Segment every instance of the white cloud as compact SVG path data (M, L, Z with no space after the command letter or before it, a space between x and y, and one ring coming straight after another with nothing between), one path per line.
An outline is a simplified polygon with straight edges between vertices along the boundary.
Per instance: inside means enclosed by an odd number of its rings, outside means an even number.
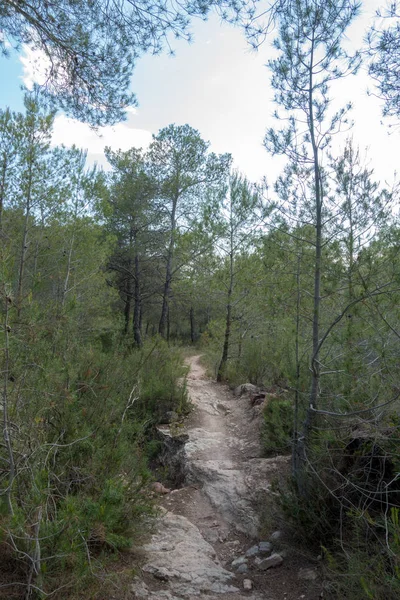
M101 127L96 131L92 129L86 124L75 119L69 118L64 115L60 115L55 118L52 141L53 146L63 144L69 148L74 144L78 147L88 150L88 157L91 162L95 160L104 164L104 159L103 154L105 146L109 146L115 150L128 150L133 147L147 147L151 141L152 137L150 132L146 130L133 128L127 123L119 123L114 126L109 126Z
M127 150L133 147L147 147L151 141L151 134L148 130L135 128L127 122L119 123L114 126L108 126L102 127L95 131L86 124L62 114L55 118L52 141L52 145L55 146L63 144L68 147L74 145L88 151L88 158L90 162L96 162L105 165L104 148L108 146L115 150ZM35 83L42 85L46 82L50 65L49 61L42 51L35 50L24 44L20 58L23 68L22 80L27 89L32 89ZM127 110L128 118L132 115L136 115L137 111L136 107L130 106Z
M265 175L271 183L281 171L283 159L272 158L261 144L267 128L277 126L272 116L275 106L272 101L273 93L270 84L270 74L264 63L273 56L270 45L263 45L257 53L250 53L241 32L225 24L221 27L215 15L206 23L199 21L195 25L197 43L189 46L183 42L177 44L177 56L172 60L165 56L147 56L138 61L132 85L140 103L139 113L133 106L127 110L128 121L112 127L103 127L97 133L84 124L61 115L56 118L54 144L76 145L88 149L90 161L106 164L103 152L105 145L126 150L133 146L146 147L151 140L151 133L173 122L179 124L188 123L200 131L205 140L211 140L211 150L218 152L232 152L235 164L253 181ZM394 170L398 167L398 134L388 136L387 123L381 124L381 103L373 97L367 97L366 89L372 85L367 73L361 71L358 76L347 78L332 88L333 106L340 107L351 99L355 107L350 116L357 123L349 133L362 150L369 145L369 157L375 169L377 179L392 179ZM29 86L45 77L46 59L38 52L25 47L21 60L24 70L23 81ZM365 0L364 14L349 31L349 46L359 46L374 14L376 0ZM346 137L344 133L335 137L334 144L335 153L342 148Z
M25 44L24 44L22 49L23 51L19 58L23 67L23 71L22 80L27 89L32 90L34 83L41 85L45 84L50 67L50 62L43 52L37 49L34 49Z

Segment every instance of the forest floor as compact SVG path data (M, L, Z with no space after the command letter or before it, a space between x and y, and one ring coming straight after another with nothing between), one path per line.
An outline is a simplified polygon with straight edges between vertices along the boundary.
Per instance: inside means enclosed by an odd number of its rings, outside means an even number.
M185 432L188 437L184 452L186 479L185 485L165 495L161 500L162 512L156 531L143 549L144 557L141 575L131 587L134 598L189 600L199 598L206 600L316 600L323 596L317 553L306 551L293 543L272 508L275 494L271 488L271 481L287 476L289 465L289 457L262 458L259 437L260 424L246 396L236 397L228 388L207 378L199 356L187 358L190 369L188 376L188 393L194 408L185 424ZM253 557L245 557L246 551L263 541L272 543L272 552L284 558L279 566L262 571L263 562L271 554L267 550L264 555L255 547ZM231 564L237 559L240 564Z

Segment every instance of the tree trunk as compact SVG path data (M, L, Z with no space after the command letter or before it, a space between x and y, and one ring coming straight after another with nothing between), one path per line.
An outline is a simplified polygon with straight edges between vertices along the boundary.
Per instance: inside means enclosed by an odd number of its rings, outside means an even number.
M139 257L137 253L134 260L135 268L134 295L134 304L133 327L133 332L135 344L139 347L142 347L141 322L141 302L140 279L140 274Z
M140 301L139 320L139 327L141 335L142 339L143 338L142 334L143 328L143 306L142 297L140 297Z
M221 361L218 370L217 377L217 381L221 383L223 376L224 372L228 358L229 345L231 328L231 309L230 296L229 294L227 308L226 323L224 340L223 351Z
M171 233L167 256L166 267L166 274L163 293L163 298L161 314L158 331L160 335L164 338L166 337L166 333L169 310L169 303L171 291L172 271L172 267L174 251L176 220L176 211L179 195L176 195L173 202L171 217ZM167 337L169 340L169 332L167 332Z
M294 404L293 435L292 464L292 474L295 479L300 470L300 458L298 445L299 435L299 421L300 383L300 350L299 346L300 336L300 317L301 295L300 275L301 273L301 253L298 254L296 281L296 286L297 290L296 301L296 317L295 350L296 372L296 384Z
M168 311L169 299L171 287L171 267L172 257L169 256L167 260L166 273L166 278L164 286L163 296L163 300L158 332L165 339L166 333L167 322L168 316Z
M73 253L75 238L75 234L73 232L68 252L68 256L66 274L64 281L61 306L64 308L65 303L68 292L69 279L70 279L72 267L72 261Z
M319 339L320 317L320 307L321 299L320 295L321 275L322 241L322 186L319 162L318 149L315 138L312 96L312 70L310 76L310 96L309 100L310 122L310 134L313 151L316 221L315 256L314 279L314 293L312 334L312 353L311 368L312 378L309 405L306 417L304 436L307 444L308 443L312 428L315 413L313 411L317 409L319 392L320 367L319 360ZM313 64L313 57L310 62Z
M217 382L221 382L224 374L228 358L231 327L232 299L234 279L234 239L233 216L232 198L231 197L230 206L230 227L229 234L230 238L229 267L229 285L227 299L227 304L226 321L224 341L222 356L217 375Z
M166 340L169 344L170 338L170 308L168 304L167 313L167 331Z
M6 495L9 514L14 515L12 500L12 489L16 473L11 434L11 430L8 411L8 382L10 374L9 331L10 331L9 322L9 305L10 301L5 289L4 290L4 341L4 355L3 378L3 399L2 403L3 421L3 435L4 443L8 456L8 466L9 470L8 483L6 490Z
M302 436L297 440L297 465L295 475L300 493L305 497L307 494L303 475L306 462L307 447L309 446L314 428L315 412L318 406L320 373L319 352L320 309L321 299L320 295L321 277L322 242L322 184L319 161L318 148L315 135L314 110L313 103L313 83L314 39L311 40L312 47L310 65L308 102L310 139L312 147L314 168L315 212L316 217L315 230L315 252L314 275L313 313L312 324L312 352L310 368L311 372L311 387Z
M348 375L344 390L344 394L349 398L351 397L353 386L353 382L352 378L355 367L355 360L353 343L354 329L353 325L354 321L350 314L348 316L346 325L345 348L345 365ZM348 204L348 214L350 226L348 247L349 255L348 282L348 305L355 299L353 284L354 258L354 226L352 208L352 204L351 191L350 191L347 198ZM350 167L353 167L352 162Z
M193 306L191 306L190 311L190 322L191 340L192 345L195 341L194 319L194 311Z
M238 348L237 365L240 366L241 356L242 358L242 353L243 341L246 334L246 329L245 331L241 330L243 329L243 321L242 314L239 319L239 329Z
M23 282L25 267L27 250L28 232L28 228L31 206L32 182L33 177L32 164L29 164L27 182L27 192L25 208L25 215L21 248L19 271L17 287L16 301L17 309L17 316L20 317L23 291Z
M128 276L126 281L125 290L125 300L124 315L125 319L124 332L125 335L128 334L130 321L131 311L131 301L132 297L131 282L130 276Z
M7 170L7 166L6 159L5 159L2 166L2 169L0 185L0 236L2 232L2 220L4 207L5 197L6 176Z
M223 377L227 362L228 358L230 337L231 330L232 308L233 280L234 282L233 263L233 234L231 231L231 241L230 264L230 276L228 293L227 300L227 304L226 321L224 341L223 350L221 361L218 369L217 376L217 381L221 382Z

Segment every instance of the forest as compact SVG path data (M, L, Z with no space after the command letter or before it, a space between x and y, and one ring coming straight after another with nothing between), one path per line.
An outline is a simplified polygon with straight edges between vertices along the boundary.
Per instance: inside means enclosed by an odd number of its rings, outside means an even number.
M0 109L0 260L2 439L0 445L0 598L99 598L109 564L144 536L156 507L149 491L159 447L155 427L172 411L182 418L190 412L183 359L188 348L199 350L213 378L232 387L247 382L279 394L263 411L262 443L265 456L290 454L291 466L287 482L277 488L278 505L299 539L322 549L330 583L324 597L393 600L400 595L400 264L399 185L379 181L370 162L351 133L351 103L333 110L331 87L366 66L384 111L398 136L400 47L400 13L395 3L382 8L383 27L366 32L365 47L350 55L342 43L361 6L351 0L282 0L269 4L261 20L258 2L114 2L0 2L0 28L16 43L35 43L54 61L47 85L24 91L24 110ZM163 50L171 34L189 39L190 20L205 17L212 9L242 30L252 46L271 41L275 51L268 65L276 108L275 124L264 133L265 152L286 157L284 170L255 183L234 167L232 155L214 153L210 144L191 124L171 124L155 132L148 148L106 149L107 168L90 165L84 150L51 144L57 109L96 125L118 122L127 106L135 101L128 88L133 65L143 53Z

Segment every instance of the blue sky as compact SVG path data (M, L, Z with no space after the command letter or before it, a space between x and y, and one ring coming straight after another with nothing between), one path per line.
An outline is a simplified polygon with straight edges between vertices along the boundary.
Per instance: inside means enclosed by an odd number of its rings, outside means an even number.
M19 56L16 52L12 52L11 56L7 59L0 56L0 79L2 83L0 95L0 107L3 108L9 106L18 111L23 109L23 94L20 89L22 84L23 68Z
M69 120L61 114L57 117L53 143L79 143L89 149L89 159L104 164L103 147L110 144L114 149L146 145L151 139L151 135L170 123L188 123L199 130L203 137L211 142L212 149L217 152L232 152L236 166L254 181L265 175L271 183L280 172L283 162L278 158L272 159L263 148L262 141L266 129L274 124L272 115L275 107L272 101L273 93L269 85L269 73L265 65L271 55L271 50L265 43L257 54L250 51L241 32L226 24L221 25L216 15L206 22L197 21L194 25L194 44L179 42L175 44L176 56L172 58L165 55L156 57L146 56L139 60L132 78L132 88L140 102L137 110L128 113L127 121L102 131L102 138L85 125ZM366 88L372 84L364 70L357 77L349 78L332 90L337 107L350 100L354 103L353 118L357 121L352 134L362 150L369 146L369 156L378 178L391 180L397 166L398 132L389 137L386 124L381 125L381 107L379 101L367 95ZM30 69L26 61L24 69L18 57L14 55L10 60L0 58L0 76L3 83L0 94L0 106L10 105L15 111L22 108L22 93L18 90L23 76L28 77ZM349 32L348 46L358 47L371 20L371 16L377 5L376 0L364 0L364 16L358 19ZM337 151L345 144L344 135L335 142Z

